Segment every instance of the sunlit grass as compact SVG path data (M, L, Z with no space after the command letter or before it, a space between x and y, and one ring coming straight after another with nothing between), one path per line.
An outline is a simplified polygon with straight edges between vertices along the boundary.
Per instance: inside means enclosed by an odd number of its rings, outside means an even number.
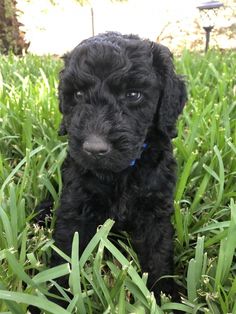
M236 81L236 52L226 52L210 51L206 56L187 52L176 63L178 72L186 75L189 91L189 101L179 122L178 127L179 136L174 141L175 154L178 162L178 178L175 201L176 210L173 220L176 231L176 246L175 259L177 282L187 290L180 304L174 304L164 297L161 308L157 307L154 299L145 286L147 278L138 274L138 262L122 255L107 237L113 221L107 221L99 230L79 260L77 250L79 238L78 233L74 236L72 257L65 257L65 264L51 269L46 266L49 259L51 249L56 249L51 240L51 236L54 220L44 229L33 224L33 209L49 192L57 205L58 199L57 185L61 189L60 167L65 156L66 144L57 134L60 118L57 101L57 79L62 61L48 57L27 56L22 58L0 56L0 231L0 312L13 313L26 313L28 304L33 304L40 307L48 313L76 313L76 307L80 308L78 313L161 313L179 309L186 313L236 313L236 269L235 265L236 231L236 207L235 203L236 187L236 97L235 92ZM56 285L55 279L69 273L72 299L67 310L60 308L49 299L48 282ZM105 247L113 258L106 262L103 254ZM69 298L64 293L62 288L58 287L62 294L62 298ZM136 256L132 249L128 248L131 256Z

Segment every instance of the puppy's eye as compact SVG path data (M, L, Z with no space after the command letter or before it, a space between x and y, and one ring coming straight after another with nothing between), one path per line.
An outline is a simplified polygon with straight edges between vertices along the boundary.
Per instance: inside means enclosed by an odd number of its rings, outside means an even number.
M138 91L134 91L130 90L132 91L127 91L126 94L126 99L130 101L135 102L139 101L142 97L142 93Z
M74 95L75 99L77 100L81 100L84 96L84 92L80 90L79 90L75 92Z

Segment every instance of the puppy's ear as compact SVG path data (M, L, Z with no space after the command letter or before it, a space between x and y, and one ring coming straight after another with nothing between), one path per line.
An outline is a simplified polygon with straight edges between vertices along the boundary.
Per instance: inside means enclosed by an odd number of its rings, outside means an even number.
M58 88L59 102L59 109L62 114L62 118L61 122L59 126L58 134L59 136L63 136L67 134L66 119L64 115L63 105L64 99L62 89L62 76L63 70L62 70L59 75L59 84Z
M176 129L176 122L179 115L182 111L185 104L187 100L187 92L185 83L182 77L177 75L175 72L172 55L168 48L159 44L153 43L152 44L153 64L157 77L161 84L161 95L159 101L158 108L157 117L156 117L159 128L171 138L175 138L177 134Z
M70 58L71 53L69 52L66 53L61 57L64 62L64 67L68 66Z
M59 127L58 134L59 136L63 136L67 134L67 130L64 118L63 117Z
M64 113L63 108L63 101L62 84L62 78L64 70L64 69L68 64L69 63L70 55L68 52L67 54L63 55L62 58L64 62L64 67L60 72L59 75L59 84L58 88L59 102L59 109L62 114ZM63 116L59 127L58 134L60 136L66 135L67 133L67 131L65 117Z

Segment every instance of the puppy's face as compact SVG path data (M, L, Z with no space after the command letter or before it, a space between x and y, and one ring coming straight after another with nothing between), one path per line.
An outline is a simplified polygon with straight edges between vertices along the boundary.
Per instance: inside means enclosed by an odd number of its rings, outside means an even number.
M61 73L59 88L60 108L63 114L63 126L68 134L69 144L69 152L72 158L86 169L118 172L130 166L134 160L140 158L147 135L152 124L159 105L165 79L156 70L153 64L154 60L150 42L116 36L111 37L107 36L89 39L78 46L67 56L64 69Z

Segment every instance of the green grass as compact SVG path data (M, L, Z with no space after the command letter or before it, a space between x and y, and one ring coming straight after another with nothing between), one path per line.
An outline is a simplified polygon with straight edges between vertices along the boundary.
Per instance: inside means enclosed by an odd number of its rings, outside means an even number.
M57 107L57 79L62 61L48 57L41 58L29 55L23 58L0 56L0 313L26 313L27 304L39 305L46 313L76 313L76 307L80 308L78 313L137 313L170 313L174 309L179 309L186 313L236 313L236 203L236 127L236 52L228 52L210 51L206 56L187 52L176 63L178 72L186 75L189 88L189 101L178 124L179 137L174 140L175 153L178 163L178 181L176 190L174 223L176 231L175 251L176 281L187 290L180 304L175 304L163 295L161 308L156 305L154 297L146 288L147 275L140 276L138 262L132 249L125 247L131 257L127 259L110 241L108 235L113 223L110 219L101 227L79 259L78 245L79 235L74 235L72 256L63 256L66 264L50 269L46 265L52 250L59 250L54 246L51 236L54 220L44 229L33 224L33 209L49 190L54 199L56 208L58 201L58 195L54 188L56 182L61 190L60 166L65 156L66 144L57 135L58 126L61 118ZM47 298L50 294L48 288L50 284L56 284L55 279L66 274L70 275L70 287L73 297L68 308L64 310ZM113 257L110 261L104 260L103 254L105 247ZM62 288L58 286L63 298L67 298Z

